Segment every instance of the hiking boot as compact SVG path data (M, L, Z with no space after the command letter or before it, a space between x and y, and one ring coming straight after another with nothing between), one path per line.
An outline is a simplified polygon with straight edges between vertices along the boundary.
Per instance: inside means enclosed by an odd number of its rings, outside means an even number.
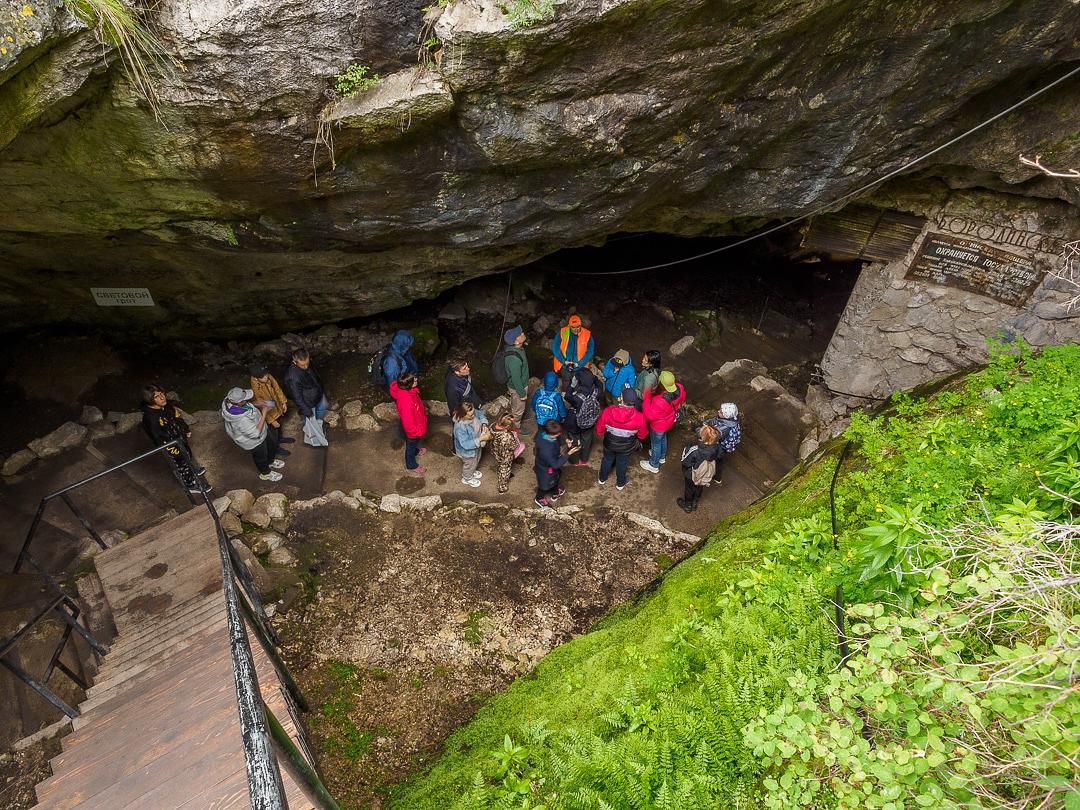
M426 471L426 467L422 466L417 466L417 467L407 471L407 473L418 476L422 476Z
M543 508L551 508L551 503L549 498L546 497L542 498L534 498L534 502L538 507Z
M292 454L290 451L280 448L275 451L276 456L283 457L287 457Z
M644 460L639 462L639 467L642 469L655 474L659 472L659 466L653 466L648 460Z
M272 470L268 473L260 474L259 477L261 480L275 482L282 480L282 474Z
M275 459L268 465L273 469L281 469L285 467L285 462L279 459Z
M479 478L462 478L461 482L466 485L475 488L481 487L481 482Z
M684 499L680 497L676 501L679 507L685 512L689 514L694 511L694 506L687 503Z

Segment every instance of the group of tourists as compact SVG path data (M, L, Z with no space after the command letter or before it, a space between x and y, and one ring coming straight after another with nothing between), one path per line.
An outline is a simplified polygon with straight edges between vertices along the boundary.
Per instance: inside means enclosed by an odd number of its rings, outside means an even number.
M614 471L617 491L628 486L631 456L648 440L648 458L639 461L640 469L655 475L668 460L668 434L680 419L687 392L671 370L664 369L660 351L647 350L636 369L630 352L620 347L601 367L596 363L594 337L575 313L551 340L552 367L532 396L528 396L530 373L526 334L520 325L507 329L491 367L494 379L506 388L508 407L490 423L475 385L467 358L450 358L444 381L447 407L452 420L454 452L462 462L461 484L480 488L483 474L477 467L486 448L495 460L498 493L508 492L514 461L525 453L523 421L530 409L537 427L534 452L535 505L550 508L566 493L560 475L566 465L588 466L595 439L601 440L602 454L596 483L606 485ZM290 451L282 446L295 440L281 436L281 422L292 400L303 421L304 443L314 446L327 446L323 418L329 406L322 382L306 349L296 349L281 385L264 365L251 366L249 388L233 387L222 402L221 413L227 435L241 448L250 452L261 481L280 482ZM373 359L368 369L372 382L386 388L397 408L406 472L422 477L427 469L419 460L427 451L420 445L428 429L428 413L419 391L419 366L412 353L413 335L401 329ZM736 449L742 436L736 404L724 403L716 415L693 429L693 439L680 453L685 493L676 502L686 513L696 510L705 486L720 482L724 458ZM191 492L210 491L203 468L195 466L186 443L190 432L179 411L156 385L143 389L144 427L156 445L178 440L183 449L168 448L179 478Z

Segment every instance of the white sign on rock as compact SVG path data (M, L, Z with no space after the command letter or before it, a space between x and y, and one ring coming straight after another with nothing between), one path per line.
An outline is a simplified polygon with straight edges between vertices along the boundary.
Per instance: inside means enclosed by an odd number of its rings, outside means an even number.
M102 307L127 306L155 306L154 302L148 288L91 288L90 290L96 304Z

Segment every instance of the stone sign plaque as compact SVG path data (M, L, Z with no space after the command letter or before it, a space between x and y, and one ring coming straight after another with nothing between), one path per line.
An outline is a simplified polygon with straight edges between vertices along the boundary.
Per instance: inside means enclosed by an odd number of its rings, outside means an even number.
M149 290L145 288L91 288L91 292L96 304L103 307L122 306L151 306L155 305Z
M929 233L919 246L917 257L906 274L906 278L924 280L943 285L969 290L1017 307L1024 303L1042 280L1043 274L1036 270L1032 257L1019 255L990 246L982 242L959 238L943 233Z

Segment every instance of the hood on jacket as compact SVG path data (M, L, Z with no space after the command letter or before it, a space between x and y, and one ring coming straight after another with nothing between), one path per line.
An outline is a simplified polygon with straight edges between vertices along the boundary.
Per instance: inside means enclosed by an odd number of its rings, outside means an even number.
M395 352L401 355L405 354L411 347L415 343L414 338L409 331L403 329L398 331L392 336L391 345Z
M545 374L543 384L546 391L552 392L558 389L559 379L555 372L550 371Z
M583 368L578 370L576 374L577 385L577 389L582 395L589 396L596 387L596 380L594 375L588 368Z

